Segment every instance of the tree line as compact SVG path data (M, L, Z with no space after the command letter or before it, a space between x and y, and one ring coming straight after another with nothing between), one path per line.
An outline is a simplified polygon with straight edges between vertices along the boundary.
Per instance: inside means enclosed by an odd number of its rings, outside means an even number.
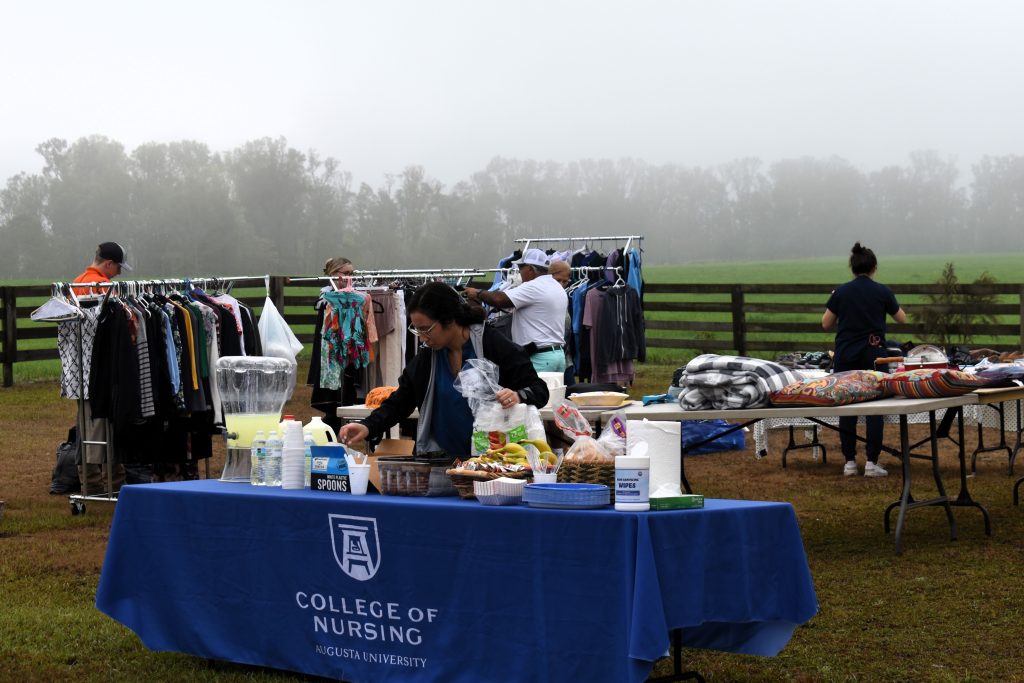
M988 156L973 165L970 185L964 185L956 161L931 150L913 153L906 164L864 173L842 158L794 158L767 164L753 157L710 168L651 164L635 159L558 162L497 158L448 189L418 165L386 177L382 185L353 187L352 175L335 159L291 148L284 138L262 138L220 153L197 141L143 144L129 153L121 143L98 135L75 140L50 139L36 147L44 162L42 173L14 175L0 193L0 236L9 256L3 260L3 278L68 279L83 270L101 240L124 243L139 277L318 273L328 255L346 255L362 268L486 267L513 250L515 238L643 234L646 263L843 256L855 239L888 254L1024 251L1024 156Z

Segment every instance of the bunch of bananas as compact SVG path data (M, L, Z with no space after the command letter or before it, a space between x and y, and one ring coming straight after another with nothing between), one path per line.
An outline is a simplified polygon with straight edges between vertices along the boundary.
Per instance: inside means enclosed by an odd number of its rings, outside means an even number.
M465 469L483 471L508 471L512 472L524 470L529 468L526 449L518 443L508 443L501 447L490 449L484 454L470 458L461 465Z
M545 441L524 439L518 442L507 443L499 448L493 448L481 455L470 458L460 465L465 469L481 471L519 471L531 468L526 443L539 451L538 461L552 467L556 461L556 457L549 446Z

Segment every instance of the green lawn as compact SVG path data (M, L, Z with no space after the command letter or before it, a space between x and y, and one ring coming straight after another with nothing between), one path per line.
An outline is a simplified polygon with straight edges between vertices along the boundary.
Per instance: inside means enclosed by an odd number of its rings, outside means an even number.
M838 284L851 278L846 256L839 254L836 258L769 261L705 262L668 266L648 266L644 268L645 278L652 283L742 283L746 284L777 283L827 283ZM883 253L878 253L879 263L877 279L885 284L927 284L935 282L941 275L945 264L952 262L961 283L970 283L986 271L1001 283L1024 283L1024 253L1012 253L952 254L921 256L887 256Z

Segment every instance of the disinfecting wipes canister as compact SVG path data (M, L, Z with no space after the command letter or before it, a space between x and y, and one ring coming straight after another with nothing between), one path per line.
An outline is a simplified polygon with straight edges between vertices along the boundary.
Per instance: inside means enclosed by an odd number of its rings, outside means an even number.
M650 459L647 455L641 456L630 455L615 457L615 509L625 511L644 511L649 510L649 497Z

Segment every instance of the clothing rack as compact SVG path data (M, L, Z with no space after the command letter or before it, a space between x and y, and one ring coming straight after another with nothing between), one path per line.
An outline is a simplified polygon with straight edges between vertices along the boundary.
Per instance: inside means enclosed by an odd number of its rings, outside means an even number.
M109 422L105 421L103 425L104 438L100 441L86 440L85 420L84 349L83 318L81 314L77 319L78 330L77 339L79 397L77 401L76 425L81 446L83 493L68 495L72 515L85 514L87 501L117 503L117 493L113 491L113 480L112 467L114 442ZM225 283L227 292L235 281L263 279L269 296L269 275L255 276L168 278L131 281L127 280L92 282L55 282L50 286L53 296L66 293L72 302L79 308L82 301L99 301L101 306L113 292L141 292L155 288L179 285L200 285L205 288L213 284L216 288ZM107 485L105 493L90 494L85 473L87 464L86 449L90 446L103 446ZM74 289L106 290L100 301L99 294L76 295ZM40 322L68 322L64 319L34 318ZM209 479L209 459L205 464L205 474Z
M622 270L622 266L607 267L609 266L576 266L570 268L573 273L584 273L592 271L611 271L621 274ZM518 269L515 267L508 267L506 268L498 268L480 269L478 274L495 273L506 273L513 272Z
M173 287L177 285L196 286L204 288L212 286L217 290L223 286L228 292L236 281L263 279L269 296L269 275L260 275L256 276L236 276L226 277L208 276L188 278L158 278L143 280L129 280L105 281L89 283L82 282L66 283L68 282L53 283L54 290L69 291L74 297L74 288L84 289L86 288L107 289L107 296L113 291L124 292L139 292L158 287Z
M424 283L436 280L455 280L460 286L473 277L483 275L485 271L472 268L441 268L439 269L403 269L359 270L353 271L352 275L321 276L289 278L289 282L320 282L327 281L333 285L339 280L355 282L362 282L369 286L374 286L381 282L407 280L420 280Z
M581 236L546 238L518 238L513 241L517 244L523 244L523 251L530 248L531 243L539 243L568 242L571 249L577 241L586 244L592 242L626 242L623 252L628 252L634 240L637 242L637 247L642 249L643 235L626 235L624 236Z

